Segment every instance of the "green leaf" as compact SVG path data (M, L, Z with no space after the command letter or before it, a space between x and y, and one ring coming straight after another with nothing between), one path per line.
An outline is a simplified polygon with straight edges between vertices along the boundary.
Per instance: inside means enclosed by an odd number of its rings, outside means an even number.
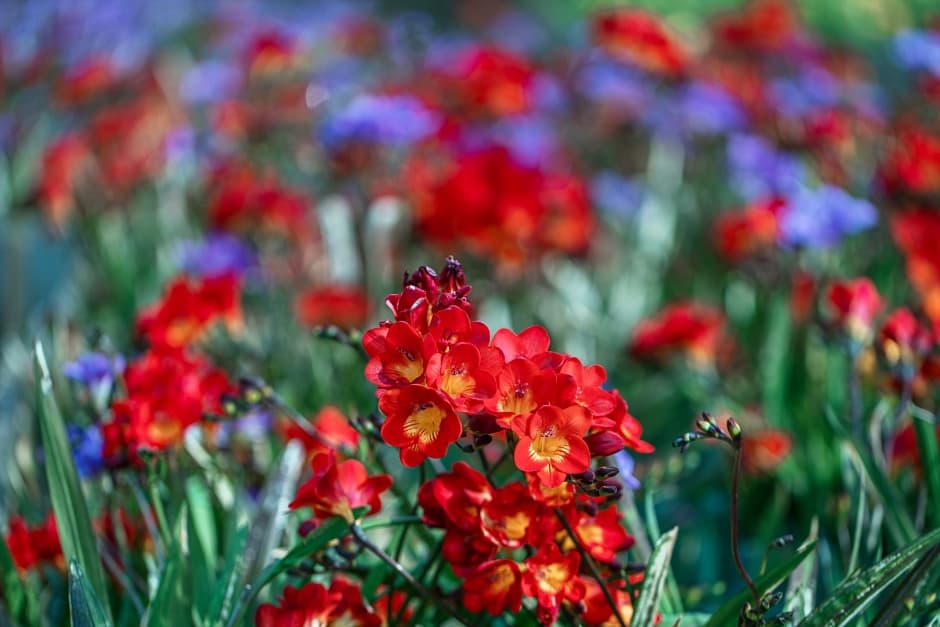
M915 415L913 422L919 454L926 481L929 498L928 502L930 506L928 518L933 526L940 526L940 448L938 444L937 430L935 420L929 421Z
M69 562L68 585L71 620L72 627L111 627L111 622L105 613L102 605L92 589L88 580L77 561L73 558Z
M143 624L147 627L158 627L168 625L182 626L190 624L189 604L184 584L184 577L186 569L183 545L187 516L186 504L182 503L172 533L171 541L167 549L167 553L156 588L150 601Z
M914 565L921 556L940 542L940 529L935 529L904 548L894 553L868 569L860 571L846 579L834 590L832 595L809 616L800 623L800 627L837 627L847 625L862 612L877 596Z
M186 489L187 503L190 514L187 521L189 562L193 575L194 610L201 619L207 615L212 599L212 591L215 585L217 557L217 536L210 492L204 481L197 475L186 480Z
M664 627L671 627L676 624L680 627L704 627L709 619L709 615L705 613L691 612L690 613L674 614L663 613L661 624Z
M3 600L10 614L15 620L23 618L27 603L30 597L25 585L18 572L5 540L0 536L0 572L2 572L2 580L0 580L0 588L3 592Z
M85 574L92 589L98 599L107 600L107 588L88 509L80 484L64 422L53 397L51 379L41 343L37 341L35 349L34 368L36 401L41 437L45 454L45 470L63 552L67 559L75 559ZM105 612L109 617L109 609L105 606Z
M763 575L758 577L754 582L759 594L763 595L772 590L790 575L815 549L817 542L813 541L767 572ZM745 588L722 605L712 616L705 627L726 627L736 624L738 615L741 609L750 598L750 591Z
M677 537L678 529L674 527L658 539L646 568L640 596L635 609L631 624L637 627L651 627L654 623L659 607L660 601L670 568L670 562Z
M248 528L247 524L238 528L231 540L227 549L222 577L217 580L205 623L217 626L225 625L225 620L234 607L243 569L244 555L244 549L248 536Z
M817 572L817 556L813 555L812 559L806 560L796 567L790 575L784 600L784 611L792 611L795 620L801 619L810 613L815 604ZM804 545L817 540L819 524L818 518L814 517L808 538Z

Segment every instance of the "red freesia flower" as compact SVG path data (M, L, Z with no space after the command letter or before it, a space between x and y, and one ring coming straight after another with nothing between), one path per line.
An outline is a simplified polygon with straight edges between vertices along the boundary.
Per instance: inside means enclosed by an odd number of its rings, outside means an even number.
M485 536L499 546L510 549L516 549L526 545L539 545L541 539L550 537L554 525L545 526L545 521L552 520L543 505L533 500L527 489L520 483L512 483L497 491L493 498L482 506L480 512L480 526Z
M328 518L332 516L340 516L351 522L354 520L353 509L367 505L371 508L367 515L375 514L381 510L381 494L391 486L392 480L389 475L382 474L369 477L364 465L359 461L352 459L337 463L334 452L316 454L310 462L314 475L299 487L295 498L290 505L291 509L309 506L313 508L315 516L319 518Z
M447 85L465 111L471 115L503 116L523 113L532 107L535 72L526 60L507 50L490 46L472 48L459 56L448 71L448 78L453 77L456 81Z
M538 616L543 625L552 624L556 618L563 601L579 602L585 595L585 585L578 575L580 564L580 554L574 550L562 555L555 543L550 543L539 549L536 555L526 560L522 581L522 588L525 595L536 598L538 603Z
M366 367L366 378L377 386L386 387L420 382L424 379L425 369L433 349L413 327L404 322L397 322L388 326L384 326L369 330L363 335L363 345L371 358Z
M305 326L310 327L333 325L349 330L361 328L367 321L370 309L370 303L366 294L359 287L336 285L315 287L301 294L295 300L295 309L298 320Z
M794 42L800 31L800 25L791 3L786 0L750 0L743 9L721 17L715 21L713 29L718 42L733 49L770 51L779 50Z
M929 350L933 342L933 337L929 330L923 326L910 310L906 308L898 308L889 315L884 324L879 335L879 344L888 363L893 366L900 363L915 364Z
M913 209L896 214L891 221L892 233L897 244L906 257L907 274L923 303L924 310L930 320L935 323L940 321L940 247L935 246L940 237L940 213L925 209Z
M790 435L783 431L775 429L764 429L754 432L750 432L742 439L741 459L742 465L745 471L751 474L769 473L782 463L789 454L792 448L792 439Z
M896 130L893 139L893 145L884 157L880 172L880 178L887 192L898 197L932 198L940 194L940 137L919 126L913 125L906 125Z
M441 474L421 486L418 493L418 501L422 508L424 522L431 527L453 527L468 532L480 528L480 508L493 498L494 490L485 477L464 462L456 462L451 472Z
M615 627L620 624L614 616L610 605L599 584L593 578L582 578L586 591L583 599L584 611L580 616L586 625L601 627ZM634 611L631 598L629 593L613 584L607 584L624 624L630 625ZM660 624L659 617L654 624Z
M590 462L590 451L583 438L592 424L590 416L582 407L574 406L562 410L554 406L544 406L525 417L518 417L512 428L520 437L514 452L514 461L520 470L537 474L540 480L548 487L560 485L568 474L577 474L588 469Z
M715 224L715 236L720 254L732 263L738 263L759 252L772 249L776 244L779 232L778 214L784 203L782 199L772 198L753 203L740 212L721 214Z
M62 552L55 516L50 512L43 523L33 527L29 527L24 519L18 516L11 517L9 523L9 530L5 540L14 563L19 571L26 571L42 563L56 563L62 561Z
M688 63L687 54L677 39L657 17L639 9L620 8L598 14L594 19L592 25L592 32L595 43L606 52L616 58L627 62L649 72L669 77L677 77L686 71Z
M459 438L462 432L461 422L448 400L434 389L421 385L409 385L384 393L379 400L379 408L387 417L380 430L385 443L400 448L400 460L405 466L414 467L429 457L440 458L445 455L449 446Z
M492 396L496 388L495 378L481 366L481 354L477 347L467 342L462 342L453 346L446 354L436 353L430 358L427 368L427 381L428 385L443 392L452 402L454 408L460 411L474 411L482 406L482 402Z
M92 155L85 136L77 131L62 136L48 145L42 157L38 188L39 197L47 220L55 229L61 229L66 219L75 208L75 194L81 182L87 175L92 166Z
M629 549L634 543L634 538L625 531L621 524L621 518L617 509L612 507L603 510L592 516L585 512L579 511L573 526L580 542L595 560L605 563L609 563L614 561L618 552Z
M56 87L56 100L65 107L75 107L81 105L114 84L117 78L113 67L107 57L99 56L92 56L69 70L61 78Z
M633 356L644 359L662 356L677 352L683 353L694 363L701 365L714 364L724 329L724 318L720 311L712 307L694 302L684 302L668 306L653 318L641 321L634 330L630 351Z
M240 329L242 322L239 281L233 274L206 278L197 281L186 277L179 277L168 286L162 299L139 313L137 323L137 332L154 347L176 349L184 347L196 341L216 322L222 322L231 330Z
M517 613L521 610L522 596L522 574L518 564L514 560L502 559L482 563L478 569L463 581L463 602L467 610L477 613L485 611L496 617L506 611Z
M871 280L863 277L858 279L836 282L830 285L826 293L826 300L831 310L837 325L844 330L852 337L859 340L864 340L870 337L874 317L882 307L882 300Z
M301 427L293 421L285 419L281 431L284 440L296 439L301 441L309 455L330 450L338 450L343 449L354 450L358 447L359 439L359 433L351 426L346 416L336 406L326 405L310 421L310 431Z
M486 408L497 416L497 424L508 429L515 417L532 413L540 406L548 403L555 392L556 376L554 372L540 369L534 362L525 358L517 358L507 363L496 378L496 390L493 396L487 400Z
M318 583L308 583L299 589L289 586L284 589L278 604L262 604L255 613L255 627L307 627L313 625L348 625L352 627L379 627L382 623L378 616L366 608L360 589L342 579L335 579L329 589Z

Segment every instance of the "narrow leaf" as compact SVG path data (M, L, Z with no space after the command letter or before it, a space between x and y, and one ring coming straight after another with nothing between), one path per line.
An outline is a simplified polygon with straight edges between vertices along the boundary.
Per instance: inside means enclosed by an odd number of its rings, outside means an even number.
M105 613L100 601L96 596L78 562L73 558L69 562L68 584L69 602L72 627L111 627L111 622Z
M659 607L660 601L670 568L670 562L677 537L678 529L674 528L662 535L656 543L646 568L640 596L631 623L637 627L651 627L654 623Z
M188 601L185 594L184 577L186 566L184 559L183 539L186 527L187 510L185 502L180 508L172 533L171 541L167 549L167 555L155 590L147 611L147 615L143 623L148 627L157 627L167 625L185 625L189 623Z
M244 549L248 536L248 527L245 525L238 528L230 542L227 551L222 575L216 583L205 623L217 626L225 625L225 620L232 610L235 604L242 572L243 573Z
M921 461L921 468L930 469L924 473L929 497L928 502L929 506L928 519L933 527L940 527L940 448L938 444L937 427L934 419L930 421L915 416L913 422L919 454Z
M36 402L41 436L45 454L45 470L63 552L67 559L75 559L86 577L97 598L106 601L108 598L102 564L99 557L90 517L75 465L64 422L53 397L51 379L41 343L37 341L35 349L34 369ZM106 616L109 610L105 606Z
M817 542L813 541L758 578L754 582L759 594L763 595L772 590L787 578L815 549ZM745 588L722 605L712 616L705 627L726 627L736 624L738 615L741 609L750 598L750 591Z
M193 580L194 612L201 619L207 615L212 599L212 592L215 586L217 554L217 537L210 492L200 477L194 476L188 479L186 483L187 503L190 514L187 521L189 560Z
M853 619L860 615L877 596L914 565L923 554L940 542L940 529L935 529L904 548L894 553L868 569L856 573L845 580L834 590L831 596L808 617L799 623L800 627L838 627L850 624Z

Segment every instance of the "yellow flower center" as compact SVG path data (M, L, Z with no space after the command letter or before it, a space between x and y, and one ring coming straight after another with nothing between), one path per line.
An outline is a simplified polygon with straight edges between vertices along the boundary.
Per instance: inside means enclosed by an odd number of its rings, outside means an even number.
M405 434L410 437L416 437L422 442L426 442L434 440L439 432L441 423L446 416L446 412L433 403L419 403L414 406L412 412L405 421L404 426Z

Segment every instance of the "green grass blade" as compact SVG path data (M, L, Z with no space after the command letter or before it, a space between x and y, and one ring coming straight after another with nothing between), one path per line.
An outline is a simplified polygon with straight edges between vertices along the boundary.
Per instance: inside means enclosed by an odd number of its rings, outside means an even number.
M72 627L111 627L111 622L106 615L100 601L96 596L78 562L74 558L69 560L68 586L69 602Z
M938 447L938 441L935 420L930 421L915 415L913 422L918 449L927 486L930 508L928 512L928 519L931 523L930 527L940 527L940 447Z
M894 553L868 569L858 572L841 583L834 591L832 595L809 616L800 623L800 627L838 627L848 625L865 610L868 605L883 591L913 566L922 555L940 542L940 529L935 529L904 548Z
M205 618L208 614L215 585L218 554L217 548L218 542L212 499L209 489L200 476L194 476L187 479L185 488L189 515L187 522L189 557L189 563L193 576L194 611L200 619Z
M244 548L248 538L248 528L247 524L238 528L231 540L227 549L222 576L217 580L205 623L217 626L223 626L226 622L226 618L231 612L236 603L241 578L244 568Z
M679 529L674 528L662 535L656 543L646 568L642 588L631 623L636 627L651 627L654 623L659 609L660 601L670 569L670 562Z
M186 592L185 580L186 566L183 544L187 518L187 510L185 502L181 507L171 534L171 539L157 585L147 610L147 615L143 623L147 627L160 627L168 625L183 626L191 624L190 601Z
M34 365L36 404L41 435L45 456L45 469L63 552L67 559L75 559L85 574L96 597L107 603L107 588L88 509L75 465L64 422L53 397L51 379L41 343L36 342ZM105 614L110 617L109 608L105 604Z
M0 572L3 576L0 580L0 588L3 592L3 600L12 618L22 623L29 596L25 583L20 577L5 540L0 536Z
M809 555L813 554L816 545L816 541L813 541L755 580L755 586L760 594L763 595L772 590L787 578ZM745 588L722 605L712 616L705 627L727 627L736 624L738 615L742 607L750 598L749 590Z

